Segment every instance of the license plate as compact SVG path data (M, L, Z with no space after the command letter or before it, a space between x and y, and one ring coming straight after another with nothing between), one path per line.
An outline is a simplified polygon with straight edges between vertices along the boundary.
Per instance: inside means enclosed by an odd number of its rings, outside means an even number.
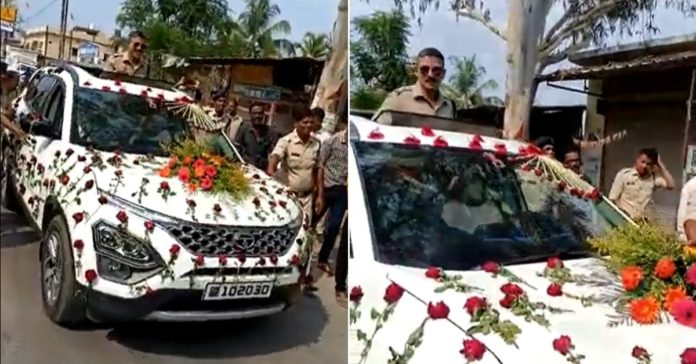
M221 300L240 299L263 298L270 297L273 286L273 282L253 282L249 283L207 283L202 300Z

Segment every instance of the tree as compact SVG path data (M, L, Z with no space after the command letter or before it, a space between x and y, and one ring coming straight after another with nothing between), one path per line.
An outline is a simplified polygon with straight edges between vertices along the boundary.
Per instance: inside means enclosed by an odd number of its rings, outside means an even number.
M302 56L316 58L323 58L328 55L330 48L329 39L327 35L322 33L316 34L318 33L307 32L303 37L301 42L295 44L294 47L297 53Z
M477 63L476 56L474 55L470 57L450 57L450 63L454 64L454 68L449 79L449 84L443 86L444 94L457 102L459 108L469 108L480 105L487 104L492 98L483 96L483 91L497 89L498 85L494 80L490 79L481 82L485 76L486 72L485 68Z
M351 75L355 82L375 88L390 91L413 82L413 77L408 74L407 65L409 58L407 53L408 45L408 38L411 34L409 21L402 11L383 12L379 11L367 16L355 18L352 22L354 34L351 38L350 51L351 62L354 71Z
M502 29L493 23L490 12L483 1L467 0L454 0L451 5L451 10L459 17L467 18L480 24L507 43L507 69L504 129L504 137L514 139L527 139L530 112L538 86L536 76L541 75L546 68L567 59L570 54L593 45L601 45L608 36L615 33L631 34L639 27L648 32L657 32L653 16L655 9L662 5L675 8L692 15L696 12L696 2L690 0L507 0L507 29ZM430 7L439 5L439 0L393 0L399 8L409 4L412 14L423 13ZM553 21L548 18L553 5L563 6L564 11L561 17Z
M289 22L285 20L274 21L281 13L280 8L269 0L246 0L245 10L239 16L237 20L231 23L230 42L241 47L241 51L242 55L250 57L271 57L285 55L294 54L294 46L292 42L285 38L279 38L278 35L288 35L291 31L291 27Z

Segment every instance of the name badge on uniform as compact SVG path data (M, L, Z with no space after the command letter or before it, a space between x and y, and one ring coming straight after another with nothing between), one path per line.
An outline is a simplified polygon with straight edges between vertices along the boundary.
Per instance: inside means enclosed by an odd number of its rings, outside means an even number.
M290 153L290 155L295 157L299 157L302 155L299 153Z

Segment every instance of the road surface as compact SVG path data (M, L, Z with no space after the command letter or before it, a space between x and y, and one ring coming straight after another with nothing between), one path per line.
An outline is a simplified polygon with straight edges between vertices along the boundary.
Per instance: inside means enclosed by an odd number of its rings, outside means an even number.
M308 295L287 311L267 319L198 324L139 323L117 328L98 325L79 331L65 329L54 324L44 315L40 296L37 234L27 227L23 218L3 209L0 218L2 236L0 240L1 266L1 363L6 364L124 364L255 363L341 364L347 362L347 312L335 303L332 279L324 278L319 281L320 290L315 296Z

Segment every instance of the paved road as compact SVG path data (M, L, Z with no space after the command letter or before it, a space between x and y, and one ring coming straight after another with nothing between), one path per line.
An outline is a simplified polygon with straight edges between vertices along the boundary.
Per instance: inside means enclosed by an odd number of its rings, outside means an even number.
M72 331L55 325L43 315L40 296L37 235L28 228L20 217L3 209L1 215L2 235L0 239L1 269L1 360L3 364L130 364L249 363L260 364L267 363L338 364L347 362L347 312L336 304L333 294L333 282L328 279L321 279L317 296L306 296L300 303L283 313L264 320L250 320L209 324L178 324L142 323L116 328L98 326L79 331Z

